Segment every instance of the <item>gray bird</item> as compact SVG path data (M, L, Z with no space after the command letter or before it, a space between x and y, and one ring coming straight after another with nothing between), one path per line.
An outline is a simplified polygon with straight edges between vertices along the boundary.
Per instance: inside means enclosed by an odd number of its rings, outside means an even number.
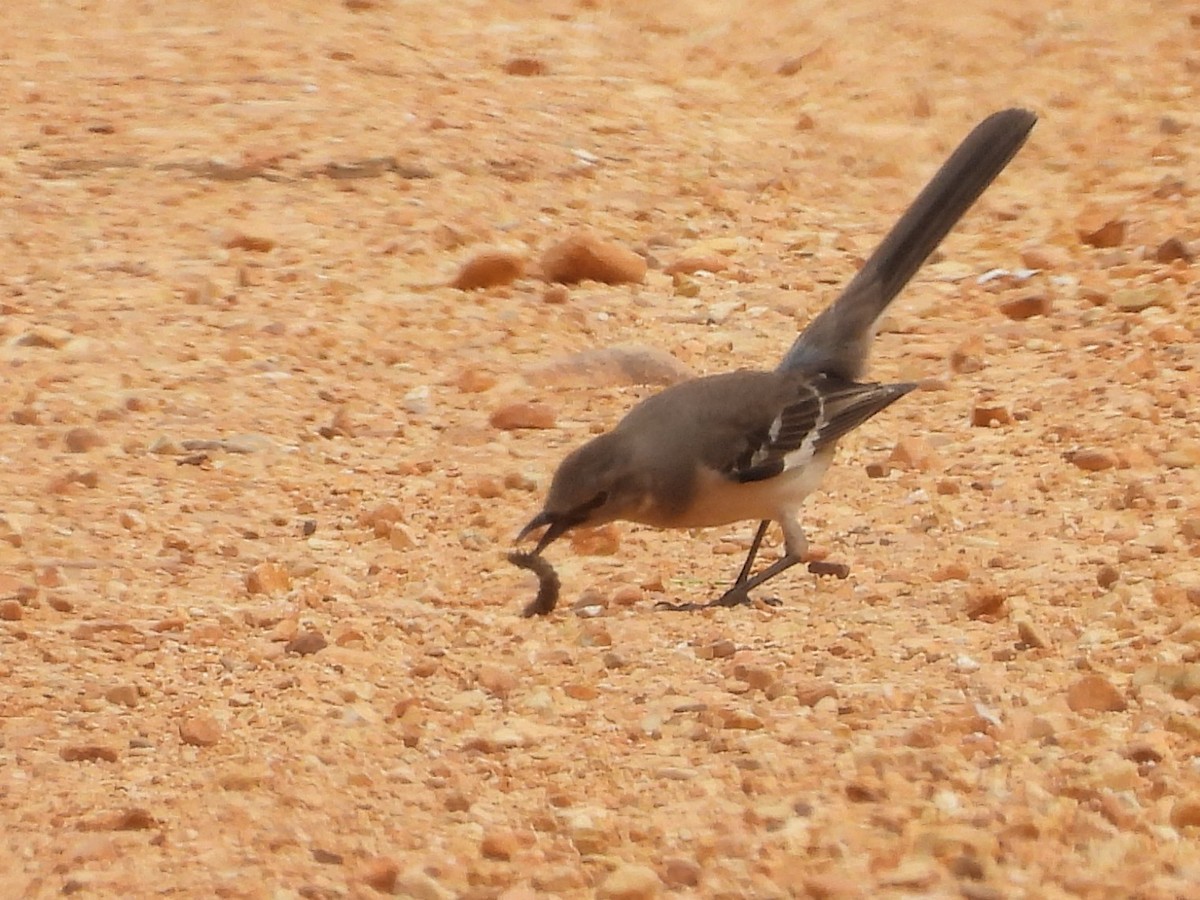
M730 590L703 606L748 604L750 591L805 559L808 543L798 518L799 506L817 487L832 461L838 439L917 387L914 383L860 383L881 315L949 231L1016 154L1037 120L1032 112L1010 108L985 118L961 143L834 302L812 320L773 371L742 370L687 380L639 402L615 427L574 450L559 464L542 510L518 533L518 543L543 527L534 555L572 528L625 520L662 528L704 528L752 519L760 522L745 563ZM757 574L751 575L759 547L771 520L780 524L784 537L784 556ZM695 609L698 604L681 604L670 608Z

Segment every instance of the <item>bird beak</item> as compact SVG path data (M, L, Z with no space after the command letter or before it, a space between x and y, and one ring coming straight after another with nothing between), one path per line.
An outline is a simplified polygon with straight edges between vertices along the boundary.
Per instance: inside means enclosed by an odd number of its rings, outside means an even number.
M526 539L531 533L542 527L547 527L533 550L533 555L539 555L544 548L568 530L572 524L570 518L565 516L557 516L547 511L543 511L538 514L525 526L521 530L515 540L519 543Z

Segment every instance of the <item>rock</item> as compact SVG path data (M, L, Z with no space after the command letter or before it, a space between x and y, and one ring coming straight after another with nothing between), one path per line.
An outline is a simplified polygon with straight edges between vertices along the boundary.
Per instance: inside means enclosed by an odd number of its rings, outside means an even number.
M865 472L868 477L874 479L887 477L890 473L891 469L890 465L886 462L870 462L865 467Z
M680 857L671 857L661 861L662 879L666 886L673 888L690 887L696 887L699 883L702 871L700 865L692 859Z
M508 59L503 65L502 70L507 74L522 77L542 76L549 73L549 67L544 61L538 58L529 56L518 56Z
M689 256L681 257L664 267L664 273L673 276L677 274L690 275L703 271L712 273L716 273L727 269L731 263L725 258L716 254L700 256Z
M563 691L566 696L572 699L585 702L596 699L599 695L598 689L592 684L580 682L570 682L563 686Z
M1019 640L1025 647L1035 649L1043 649L1049 646L1049 641L1034 624L1031 620L1022 617L1015 622Z
M104 445L106 440L94 429L81 427L68 430L64 436L64 443L69 453L84 453Z
M1075 712L1117 712L1125 710L1127 706L1125 699L1114 685L1104 676L1097 674L1090 674L1082 677L1069 686L1066 699L1069 708Z
M1066 459L1075 466L1085 471L1096 472L1116 467L1120 460L1115 452L1104 448L1082 448L1066 454Z
M72 745L61 748L59 755L66 762L89 761L95 761L116 762L119 757L118 751L108 746L87 744L88 745Z
M520 846L516 836L511 830L500 828L492 828L485 831L480 844L480 851L483 858L506 861L510 861L519 851Z
M327 640L321 632L314 630L309 630L284 643L285 652L301 656L310 655L318 652L327 646Z
M985 347L982 338L974 336L956 347L949 355L948 360L951 371L957 374L969 374L981 371L985 367L984 354Z
M975 427L991 427L995 425L1007 425L1013 422L1012 416L1007 406L993 399L981 397L977 399L972 409L971 418L971 424Z
M598 900L650 900L660 894L662 883L655 871L647 866L635 864L623 864L608 874L600 884L595 895Z
M453 900L460 895L442 885L432 877L419 869L414 868L401 874L395 882L392 893L408 900Z
M574 528L569 533L570 544L574 553L581 555L598 556L612 556L620 550L621 533L619 528L614 522L594 528Z
M476 675L476 682L486 691L496 697L505 698L518 684L518 679L510 669L492 663L488 663L481 666Z
M642 283L648 268L644 258L623 246L582 233L571 236L545 250L540 261L543 276L546 281L572 284L587 280L609 284Z
M732 657L736 651L736 645L731 639L719 639L708 644L698 646L695 651L696 657L700 659L715 659Z
M1118 289L1112 294L1111 303L1119 311L1133 314L1140 313L1152 307L1161 307L1168 308L1173 305L1171 298L1165 294L1161 285L1144 285L1136 287Z
M384 857L378 857L368 861L362 871L361 880L370 887L382 893L391 894L395 892L400 869L394 860Z
M546 286L542 293L542 302L549 305L557 305L565 303L569 296L569 293L566 287L560 284L551 284Z
M472 496L478 497L482 499L494 499L500 497L504 492L503 482L496 476L484 474L471 479L467 486L467 493Z
M998 590L990 588L978 588L970 593L965 608L966 615L973 620L988 617L995 617L1001 612L1006 601L1006 596Z
M1083 212L1076 221L1076 232L1080 240L1085 244L1098 249L1105 249L1118 247L1125 242L1128 222L1094 207Z
M357 521L362 525L371 528L376 537L387 537L395 523L404 521L404 513L400 506L392 501L384 501L360 513Z
M584 351L556 359L545 365L525 371L524 378L532 385L538 387L574 387L590 389L634 385L668 386L692 377L694 371L666 351L645 345L629 344Z
M932 581L939 583L949 581L967 581L970 577L970 569L964 562L954 562L942 566L935 570L930 576Z
M1195 827L1200 827L1200 796L1195 795L1176 800L1170 812L1170 821L1172 826L1176 828Z
M511 283L521 276L524 270L524 258L512 252L501 250L486 250L477 254L465 262L450 283L451 287L462 290L472 290L497 286Z
M417 385L406 392L401 399L401 404L405 411L417 416L427 415L431 408L431 392L428 385Z
M270 594L286 592L291 589L291 579L287 569L277 563L266 562L256 565L245 577L245 585L249 594Z
M1071 263L1070 256L1062 249L1054 246L1042 245L1040 246L1031 246L1023 248L1020 253L1021 262L1023 267L1034 270L1054 270L1068 268Z
M1002 314L1013 320L1023 320L1038 316L1046 316L1052 308L1051 300L1047 296L1040 294L1030 294L1022 297L1001 302L999 308Z
M417 545L417 535L410 527L403 523L393 524L387 534L387 539L389 544L393 549L402 550L406 550L411 549Z
M475 366L471 366L461 369L455 379L455 385L462 393L480 393L488 390L496 384L498 380L494 374Z
M221 727L211 715L205 714L188 715L180 721L178 727L181 740L186 744L199 747L213 746L220 741L222 734Z
M0 620L9 621L19 621L23 619L24 611L22 604L17 599L7 599L0 602Z
M157 826L160 822L145 808L130 808L114 813L107 818L103 826L109 830L120 831L129 831L148 830Z
M132 708L137 706L140 698L139 693L135 685L129 684L121 684L113 687L105 692L105 699L114 704Z
M903 437L897 442L888 458L888 462L902 468L923 472L931 471L939 466L939 461L936 454L926 441L918 437Z
M1156 249L1154 255L1155 260L1161 263L1167 263L1177 260L1182 260L1188 262L1192 261L1193 255L1187 244L1177 237L1170 237L1161 243Z
M588 622L580 631L577 642L582 647L612 647L612 635L602 622Z
M556 419L555 411L549 405L533 402L520 402L509 404L494 411L488 420L494 428L504 430L535 429L548 429L554 427Z
M766 725L761 717L748 710L739 708L727 708L719 710L718 714L722 727L727 729L751 731L761 730Z
M239 249L253 252L266 253L277 247L277 243L274 239L262 236L251 235L244 232L224 230L219 236L218 243L226 249Z
M1200 467L1200 443L1193 442L1174 446L1158 455L1157 460L1160 464L1172 468L1182 468L1186 469Z
M802 682L796 685L793 692L800 706L807 707L812 707L824 699L838 697L838 690L835 684L823 681L813 680Z

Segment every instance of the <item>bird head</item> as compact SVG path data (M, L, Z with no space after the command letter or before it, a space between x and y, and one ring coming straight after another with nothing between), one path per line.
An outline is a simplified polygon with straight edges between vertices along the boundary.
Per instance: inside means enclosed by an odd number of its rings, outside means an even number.
M573 528L597 526L623 517L636 506L640 499L631 480L627 446L618 433L608 432L579 447L566 457L555 472L543 509L521 530L516 539L519 543L540 528L545 528L533 552L538 554L553 541Z

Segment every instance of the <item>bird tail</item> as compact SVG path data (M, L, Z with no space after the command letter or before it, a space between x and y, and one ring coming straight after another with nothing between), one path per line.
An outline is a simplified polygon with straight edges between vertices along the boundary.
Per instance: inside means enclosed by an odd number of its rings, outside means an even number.
M862 376L878 319L944 237L1017 153L1037 120L1033 113L1016 107L994 113L978 124L954 151L839 296L808 325L788 351L779 368L834 375L850 381Z

